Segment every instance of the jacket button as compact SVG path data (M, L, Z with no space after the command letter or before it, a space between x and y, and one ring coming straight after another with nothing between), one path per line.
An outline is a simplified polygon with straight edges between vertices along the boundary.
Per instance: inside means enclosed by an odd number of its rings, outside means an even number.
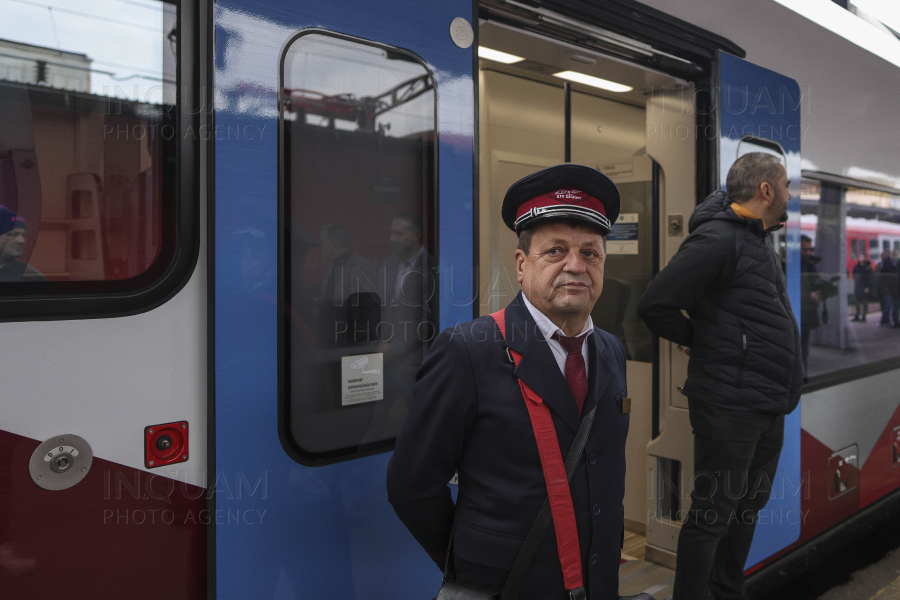
M593 514L595 515L599 515L600 513L600 508L599 504L595 504L593 507Z
M597 560L597 556L596 554L592 554L590 558L590 564L592 565L596 564Z
M588 459L590 464L595 464L596 462L596 455L594 454L590 454Z

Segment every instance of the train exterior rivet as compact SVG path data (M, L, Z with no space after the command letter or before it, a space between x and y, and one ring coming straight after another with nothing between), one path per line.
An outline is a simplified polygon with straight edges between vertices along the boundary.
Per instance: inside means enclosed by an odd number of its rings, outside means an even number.
M182 429L186 429L187 425L186 424L182 424Z
M186 460L187 459L187 455L182 455L182 459Z
M152 465L150 466L154 465L154 461L152 460L150 460L149 463L149 465Z
M151 432L151 435L154 431L154 428L153 430L152 428L148 430L150 434Z

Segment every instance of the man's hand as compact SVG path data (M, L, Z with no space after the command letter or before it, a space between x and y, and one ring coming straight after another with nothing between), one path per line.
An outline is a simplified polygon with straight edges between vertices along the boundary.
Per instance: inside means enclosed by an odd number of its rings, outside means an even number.
M810 294L811 299L816 302L820 302L822 301L821 292L819 291L815 291Z
M690 356L691 352L689 347L685 347L681 345L678 345L677 348L683 352L688 356Z

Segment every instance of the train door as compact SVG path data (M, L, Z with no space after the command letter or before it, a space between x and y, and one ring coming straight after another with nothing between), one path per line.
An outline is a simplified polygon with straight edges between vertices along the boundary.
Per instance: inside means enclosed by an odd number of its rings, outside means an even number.
M738 157L750 151L770 152L782 158L791 181L791 199L788 209L789 221L773 242L778 243L782 235L785 242L789 293L795 314L799 315L800 167L801 113L804 101L797 83L788 78L721 51L718 58L718 91L715 111L718 121L718 186L723 190L729 168ZM691 433L685 397L678 391L686 378L687 359L667 342L662 342L660 360L669 382L668 399L661 395L661 410L664 414L665 424L659 437L648 446L648 467L655 490L648 497L648 529L648 554L673 562L681 520L690 504L690 493L693 476ZM803 516L800 503L803 486L800 468L800 407L785 420L785 438L772 495L760 518L746 567L751 568L799 539Z
M648 486L647 445L660 431L660 415L655 399L661 392L658 342L636 314L636 303L658 269L660 258L674 253L675 242L683 239L683 226L693 207L695 192L694 134L694 116L689 107L694 94L694 84L659 71L614 59L602 53L517 29L497 20L487 20L480 24L479 114L480 242L480 310L483 315L505 307L518 292L513 258L517 239L500 220L500 207L506 190L516 179L543 167L568 161L595 167L614 179L621 193L621 214L608 239L603 292L592 314L593 324L615 335L626 349L628 390L632 400L630 428L626 449L625 539L622 560L633 563L622 575L622 593L635 593L657 586L660 594L671 585L672 571L638 564L645 556L648 515L647 498L654 488Z
M211 484L215 522L213 587L217 598L431 598L440 584L433 564L394 515L384 486L389 452L405 415L417 366L436 330L473 317L473 18L471 2L418 3L377 1L300 2L227 0L216 3L216 128L214 376L215 477Z

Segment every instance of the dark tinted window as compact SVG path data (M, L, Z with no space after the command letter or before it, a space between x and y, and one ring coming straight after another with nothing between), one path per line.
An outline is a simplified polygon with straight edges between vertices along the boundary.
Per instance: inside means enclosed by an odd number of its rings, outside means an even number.
M284 431L296 454L307 459L326 458L389 447L402 425L412 394L417 369L435 333L436 313L435 93L433 77L418 60L407 52L320 32L298 36L286 49L283 64L281 155L283 212L282 292L285 302L281 333L285 354L283 370Z

